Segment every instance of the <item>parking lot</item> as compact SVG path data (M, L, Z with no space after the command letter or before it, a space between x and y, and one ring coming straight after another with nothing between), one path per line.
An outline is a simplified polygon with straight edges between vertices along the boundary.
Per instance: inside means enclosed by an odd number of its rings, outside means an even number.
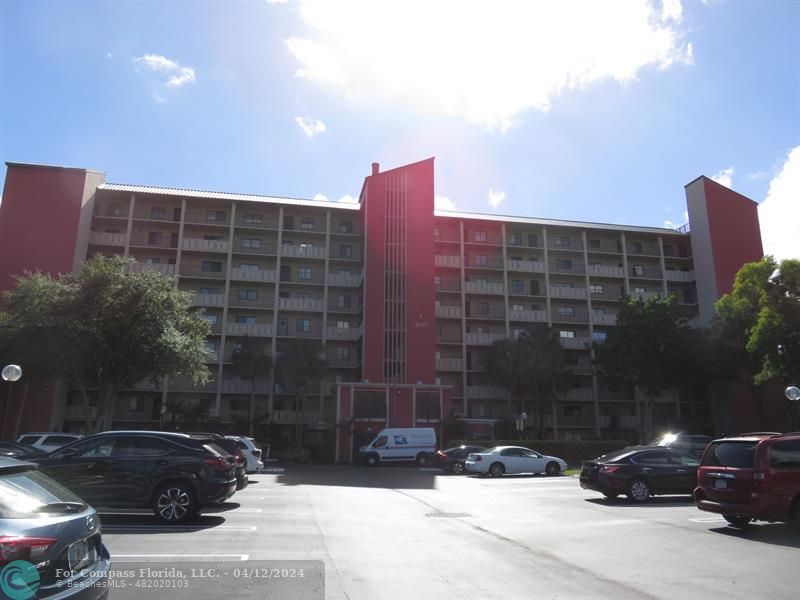
M576 477L512 476L501 478L459 477L408 467L303 466L290 464L284 471L251 476L251 484L225 504L180 527L158 524L151 515L103 515L104 539L115 562L324 560L327 599L488 598L746 598L795 599L800 589L800 538L784 525L759 523L742 532L729 527L720 516L698 511L688 497L658 497L643 505L633 505L622 499L610 503L596 493L581 490ZM173 591L164 597L190 597L189 592ZM237 582L231 582L231 596L235 598Z

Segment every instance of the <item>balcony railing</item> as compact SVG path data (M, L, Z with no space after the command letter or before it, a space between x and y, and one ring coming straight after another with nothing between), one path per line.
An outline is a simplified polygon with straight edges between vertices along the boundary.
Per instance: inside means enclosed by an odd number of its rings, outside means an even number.
M640 255L655 256L660 256L660 250L658 244L643 244L629 243L627 247L627 253L630 254Z
M549 269L551 273L576 274L584 274L585 271L583 263L575 260L568 264L561 264L554 262L549 265Z
M565 400L576 401L592 401L594 398L594 394L593 389L589 388L572 388L566 391L564 398Z
M276 276L275 271L271 270L253 269L233 268L231 271L231 279L241 281L266 282L268 283L275 282Z
M161 232L157 235L143 234L139 232L134 232L131 237L130 244L132 246L136 246L154 248L177 248L178 242L177 234L172 235L172 232Z
M329 300L327 306L327 310L333 312L356 314L361 311L360 298L352 298L350 306L343 306L339 305L338 301L334 299Z
M587 337L576 337L570 338L560 337L559 340L563 347L567 349L587 349L591 347L591 339Z
M547 315L546 311L540 310L511 310L509 313L509 320L512 321L539 322L547 322Z
M324 259L326 255L326 250L324 247L312 246L299 246L283 244L281 248L281 255L287 257L309 258Z
M436 339L437 343L450 344L462 344L462 338L460 332L444 332L436 335Z
M361 273L356 275L346 274L334 274L332 273L328 275L328 284L332 286L351 287L357 287L361 285L363 277Z
M443 371L459 371L463 370L463 366L464 362L462 358L441 358L436 360L436 370Z
M210 381L202 385L194 385L188 380L182 377L177 377L169 381L169 391L182 391L205 392L212 393L217 391L217 381Z
M464 284L465 291L468 293L483 294L497 294L501 295L504 294L505 286L501 283L473 281L469 281Z
M599 265L590 265L588 268L589 275L607 277L617 277L621 278L625 276L624 268L622 267Z
M464 244L478 244L501 245L503 244L502 234L498 232L490 232L471 230L464 230Z
M467 318L476 319L486 319L490 320L505 319L505 311L504 307L498 306L481 307L473 304L467 314Z
M89 242L93 244L104 245L124 246L127 241L127 234L117 233L98 232L92 231L89 238Z
M264 323L245 323L227 322L225 330L226 334L247 336L264 337L270 337L272 334L272 325Z
M586 299L587 295L587 291L586 288L580 287L568 287L550 286L550 293L551 297L564 298Z
M437 284L436 282L434 286L437 291L452 292L461 292L461 282L458 280L440 280Z
M339 368L355 368L359 366L358 361L354 358L339 358L334 355L329 355L325 359L328 367Z
M461 267L462 263L460 256L434 255L434 265L438 267L450 267L457 268Z
M695 276L694 271L684 271L666 270L664 274L667 281L680 282L690 282L695 281Z
M237 214L236 225L239 227L248 228L271 229L278 229L278 219L277 217L265 215L254 211L249 212L245 210L241 213Z
M622 247L621 242L614 240L596 240L593 242L590 238L587 250L590 252L596 252L622 254Z
M196 293L191 295L191 300L192 304L202 306L224 306L224 295L220 294L202 294Z
M270 309L274 307L274 295L270 292L259 295L255 298L247 298L246 295L240 295L237 293L230 294L228 302L229 306L233 307L260 308Z
M327 339L350 340L356 340L360 338L362 333L360 328L348 328L328 327L327 332Z
M476 268L499 269L503 269L504 266L502 257L496 256L482 256L470 255L466 263L466 267Z
M616 325L617 319L617 315L609 313L592 313L592 323L599 325Z
M467 386L465 389L465 397L469 399L504 399L507 397L508 393L505 388L493 386Z
M439 228L437 232L436 230L434 236L435 241L454 242L460 242L460 233L458 229L453 229Z
M169 276L174 276L176 273L176 265L172 264L159 264L161 263L154 264L148 263L137 262L129 264L128 269L129 273L157 272Z
M508 260L508 270L511 271L540 273L545 273L545 265L542 261L518 260Z
M251 390L258 394L268 394L270 386L268 382L256 381L254 386L252 382L247 380L233 379L222 381L222 393L251 393Z
M440 305L435 307L435 316L438 318L461 318L462 314L461 306L454 306Z
M330 255L331 259L359 261L363 258L359 248L353 248L348 251L344 251L340 249L334 245L332 245Z
M632 266L630 269L630 276L636 278L661 279L663 275L662 270L659 268L644 267Z
M228 242L225 240L211 240L191 238L183 238L183 250L194 250L218 252L227 252L228 246Z
M286 310L303 311L323 312L325 308L324 300L320 299L306 298L278 298L278 308Z
M185 277L195 277L219 279L225 279L227 274L222 270L206 270L196 265L182 265L180 269L180 276Z
M555 307L551 312L553 322L563 322L572 323L577 322L584 323L588 323L588 312L584 310L562 311Z
M649 292L647 291L643 292L639 292L633 291L631 294L631 298L647 301L654 298L659 298L664 296L661 292Z
M230 217L226 210L211 209L201 210L194 209L196 210L187 210L184 217L184 222L187 223L207 224L218 225L230 225Z
M254 240L246 241L239 239L241 240L234 240L233 251L239 253L266 255L277 256L277 244L270 242L266 243L259 240Z
M465 340L467 344L476 345L491 345L494 341L506 338L505 334L493 333L477 333L469 332L465 334Z
M548 427L553 427L555 422L560 427L595 427L595 420L593 416L565 416L561 415L554 419L552 415L545 415L545 425Z

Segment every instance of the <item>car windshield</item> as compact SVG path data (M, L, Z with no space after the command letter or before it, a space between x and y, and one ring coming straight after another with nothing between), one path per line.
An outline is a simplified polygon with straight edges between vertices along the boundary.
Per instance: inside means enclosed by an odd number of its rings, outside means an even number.
M501 451L503 447L492 447L485 450L479 452L481 453L486 454L493 454L497 453Z
M758 441L740 441L736 442L723 441L712 443L703 456L702 466L718 466L738 468L753 468L754 464L755 450L758 444Z
M76 495L41 472L34 470L12 472L7 474L0 474L0 518L10 518L14 519L33 518L53 513L74 512L85 509L87 505Z

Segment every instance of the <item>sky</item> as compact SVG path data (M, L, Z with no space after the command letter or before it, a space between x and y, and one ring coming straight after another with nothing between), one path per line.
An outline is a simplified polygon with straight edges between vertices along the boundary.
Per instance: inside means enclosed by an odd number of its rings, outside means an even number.
M707 1L652 0L505 2L394 0L307 2L256 0L245 2L44 2L0 1L0 160L75 166L105 171L112 182L355 202L373 160L386 169L435 156L437 206L465 211L677 228L686 221L684 186L702 173L758 202L765 251L783 259L800 255L800 0Z

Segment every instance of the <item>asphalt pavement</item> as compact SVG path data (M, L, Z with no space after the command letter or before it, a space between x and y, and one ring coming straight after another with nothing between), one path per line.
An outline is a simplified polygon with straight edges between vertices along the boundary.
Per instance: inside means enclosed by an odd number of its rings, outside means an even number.
M558 598L659 599L747 599L794 600L800 597L800 537L781 524L755 524L743 532L728 526L721 517L698 511L688 497L658 497L642 506L621 499L609 502L596 493L581 490L576 477L508 476L501 478L460 477L409 467L302 466L289 464L283 472L253 475L249 486L226 503L179 527L163 526L148 514L103 515L104 540L116 565L130 562L174 565L187 562L259 564L258 561L324 561L325 592L323 598L357 600ZM237 590L264 584L265 598L287 596L271 594L266 582L230 580L230 597L237 597ZM162 598L199 598L189 590L163 590ZM127 592L112 591L111 600L131 598Z

